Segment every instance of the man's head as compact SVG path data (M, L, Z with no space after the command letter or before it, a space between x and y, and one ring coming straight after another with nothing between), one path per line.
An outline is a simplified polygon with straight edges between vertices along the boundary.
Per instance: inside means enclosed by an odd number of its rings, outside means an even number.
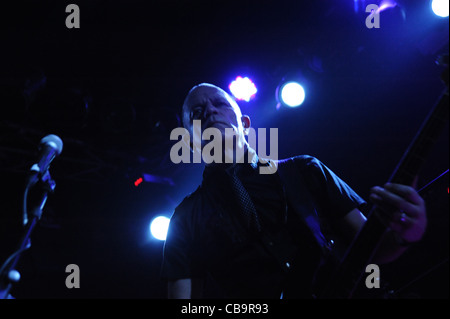
M182 118L184 127L192 134L193 124L193 120L201 120L201 127L202 131L210 127L214 127L219 129L223 134L225 128L232 128L238 134L239 134L250 127L250 118L246 115L242 115L240 108L234 99L226 92L222 89L214 85L206 83L202 83L193 87L189 92L184 102L182 112Z
M189 145L194 152L197 151L204 155L202 151L205 145L210 144L203 137L205 130L209 131L213 130L216 134L220 134L220 137L214 137L214 145L219 145L222 155L218 155L222 162L232 159L236 159L241 150L245 150L248 146L245 136L250 126L250 118L242 113L236 101L226 92L222 89L214 85L206 83L202 83L192 88L189 92L183 104L183 125L188 130L190 138ZM199 120L202 125L197 125ZM218 144L219 142L218 138L222 141Z
M251 124L249 116L243 115L236 101L226 92L222 89L214 85L206 83L202 83L192 88L189 92L183 104L182 111L182 118L183 124L188 133L184 135L183 140L191 149L195 153L200 153L206 163L237 163L245 161L244 154L246 150L253 150L248 152L248 162L252 162L256 159L253 147L249 145L246 139L246 135L251 133L250 128ZM260 173L265 174L271 174L276 172L276 166L270 163L269 167L260 167ZM220 152L215 153L217 144ZM209 142L212 134L213 140ZM271 150L274 149L271 142ZM220 132L220 137L216 137ZM255 143L257 139L252 139Z

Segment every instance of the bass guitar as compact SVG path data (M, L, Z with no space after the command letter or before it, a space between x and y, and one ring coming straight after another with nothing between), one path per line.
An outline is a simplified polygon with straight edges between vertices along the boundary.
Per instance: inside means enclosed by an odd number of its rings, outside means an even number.
M333 271L328 272L327 279L317 280L326 286L316 289L316 298L329 299L352 298L365 272L366 266L370 264L382 238L388 228L382 220L382 211L375 205L370 211L367 217L367 220ZM448 83L449 79L448 62L448 54L438 59L437 63L446 67L441 75L441 79L446 85L446 87L424 122L419 131L403 156L390 178L388 182L408 185L412 185L415 178L418 174L435 142L444 128L449 116Z

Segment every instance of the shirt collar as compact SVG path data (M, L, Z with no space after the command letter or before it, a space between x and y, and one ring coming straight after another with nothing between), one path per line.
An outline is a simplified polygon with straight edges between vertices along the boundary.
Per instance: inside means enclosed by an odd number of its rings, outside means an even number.
M226 163L211 165L206 166L203 173L203 179L207 178L212 175L217 176L215 172L219 173L232 171L237 165L244 165L244 167L248 167L250 169L255 170L259 169L259 172L261 172L261 168L263 168L267 171L276 172L277 168L277 164L276 161L265 159L259 157L254 149L249 146L244 154L243 160L239 163Z

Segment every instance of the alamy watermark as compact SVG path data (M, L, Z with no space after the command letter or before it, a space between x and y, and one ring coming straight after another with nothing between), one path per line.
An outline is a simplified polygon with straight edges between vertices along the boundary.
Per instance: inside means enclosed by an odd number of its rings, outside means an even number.
M245 154L244 141L240 139L240 135L235 132L233 128L225 128L224 136L219 129L214 127L210 127L201 132L201 120L193 120L193 137L186 128L180 127L173 129L170 135L170 140L179 140L172 147L170 151L170 158L173 163L191 163L191 155L192 157L192 163L201 163L202 159L206 164L217 163L245 163L243 162L251 163L253 159L249 151L246 159ZM256 130L249 127L246 131L248 146L252 149L258 151L258 155L260 163L267 163L266 159L274 160L278 160L278 128L270 128L269 139L270 154L267 154L267 141L265 128L258 128L258 136ZM273 174L277 170L276 165L270 165L268 166L260 166L259 169L260 174ZM204 141L209 141L204 145Z
M366 6L366 10L365 10L368 14L370 11L370 13L366 18L365 23L366 27L370 29L373 28L380 28L380 10L377 4L370 4Z
M67 4L65 11L66 13L70 13L66 18L65 23L67 28L71 29L74 28L80 28L80 10L78 5L74 4L69 4L68 6Z
M378 265L374 264L370 264L366 266L365 272L370 274L366 277L365 283L366 287L370 289L375 288L380 288L380 269Z
M68 289L76 288L80 288L80 269L78 265L74 264L70 264L66 266L65 272L70 274L66 277L65 284Z

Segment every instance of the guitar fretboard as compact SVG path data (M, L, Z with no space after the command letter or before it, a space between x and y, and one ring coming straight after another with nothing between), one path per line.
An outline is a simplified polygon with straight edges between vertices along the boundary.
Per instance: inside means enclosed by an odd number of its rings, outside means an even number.
M407 185L411 185L419 172L432 148L446 124L449 115L448 98L447 92L443 92L441 96L430 113L410 146L399 163L399 164L390 178L389 182Z

